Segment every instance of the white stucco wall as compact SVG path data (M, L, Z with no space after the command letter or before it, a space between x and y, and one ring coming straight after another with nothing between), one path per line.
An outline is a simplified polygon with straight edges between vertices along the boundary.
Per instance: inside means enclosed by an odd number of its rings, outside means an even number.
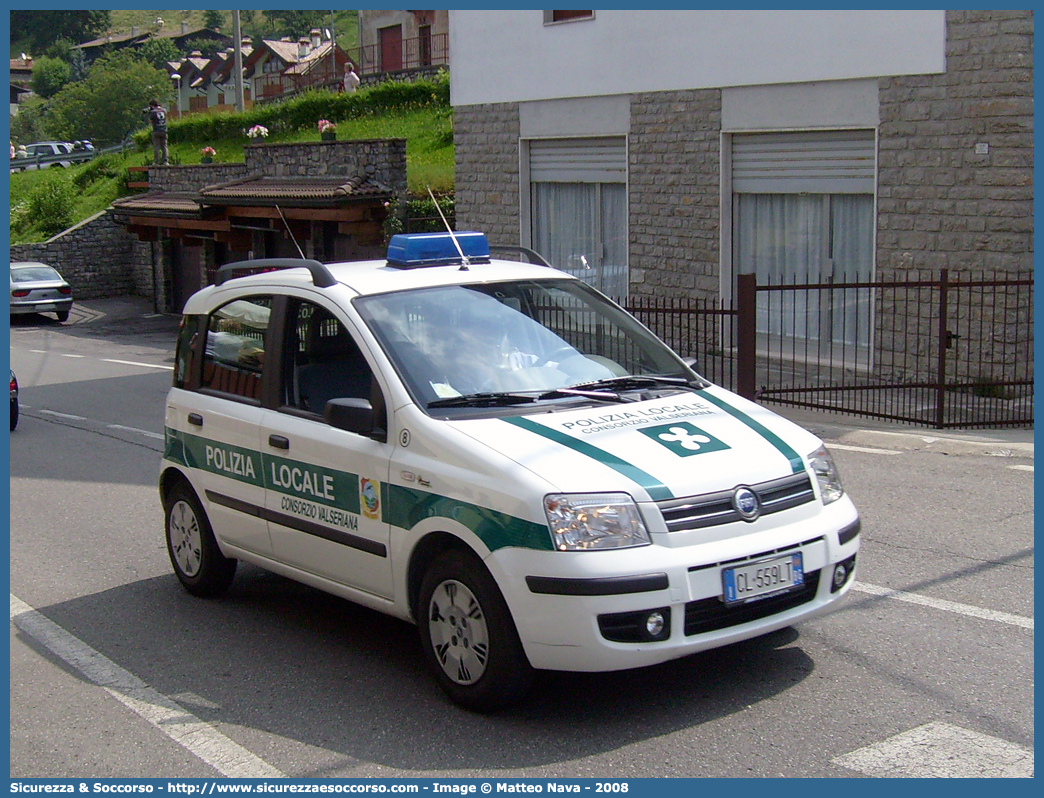
M594 20L544 25L542 10L458 10L450 12L451 95L454 106L656 91L858 79L890 75L940 73L945 70L945 12L941 10L788 11L774 10L742 11L684 10L658 11L596 10Z

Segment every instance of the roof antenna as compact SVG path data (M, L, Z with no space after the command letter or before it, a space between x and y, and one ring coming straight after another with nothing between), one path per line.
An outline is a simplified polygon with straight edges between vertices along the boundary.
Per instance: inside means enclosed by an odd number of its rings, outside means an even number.
M298 251L301 259L306 259L306 258L291 229L288 224L286 219L280 207L276 204L276 208L279 213L280 217L283 222L290 237Z
M461 266L459 270L464 271L468 271L470 262L468 258L464 253L456 237L440 207L429 185L427 190L432 200L434 205L440 216L462 260Z

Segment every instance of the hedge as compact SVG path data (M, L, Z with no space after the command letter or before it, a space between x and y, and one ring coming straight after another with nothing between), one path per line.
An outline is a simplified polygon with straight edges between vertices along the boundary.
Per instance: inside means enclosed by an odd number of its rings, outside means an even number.
M168 129L168 141L172 143L183 142L216 141L243 136L248 128L260 124L276 135L314 127L318 119L324 118L339 122L381 111L427 107L449 107L449 81L447 73L440 73L435 79L414 81L386 81L353 93L341 93L324 90L313 90L281 102L256 105L243 113L227 112L193 114L170 122ZM144 148L151 142L149 129L134 134L135 143Z

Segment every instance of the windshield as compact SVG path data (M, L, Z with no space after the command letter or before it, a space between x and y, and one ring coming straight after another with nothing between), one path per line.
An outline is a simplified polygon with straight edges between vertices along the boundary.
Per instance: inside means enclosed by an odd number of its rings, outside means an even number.
M577 280L547 280L428 288L360 298L355 301L359 311L388 354L415 401L423 407L455 404L458 397L489 396L511 394L508 405L544 397L548 392L568 391L575 386L591 387L635 375L671 378L684 385L697 378L682 361L635 319Z

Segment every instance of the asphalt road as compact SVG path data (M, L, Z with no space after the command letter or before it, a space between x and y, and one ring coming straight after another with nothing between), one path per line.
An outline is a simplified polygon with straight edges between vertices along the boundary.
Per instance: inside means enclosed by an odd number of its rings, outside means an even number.
M11 361L21 381L23 416L11 439L11 776L212 778L225 775L316 777L836 777L906 775L1033 775L1033 457L958 456L834 442L832 448L864 522L857 588L838 613L762 638L640 671L593 675L543 674L530 702L495 717L469 714L448 703L424 670L414 627L251 567L241 566L230 594L219 600L197 600L180 589L167 561L156 481L162 444L163 401L171 376L174 326L166 319L93 317L82 309L67 326L36 317L11 321Z

